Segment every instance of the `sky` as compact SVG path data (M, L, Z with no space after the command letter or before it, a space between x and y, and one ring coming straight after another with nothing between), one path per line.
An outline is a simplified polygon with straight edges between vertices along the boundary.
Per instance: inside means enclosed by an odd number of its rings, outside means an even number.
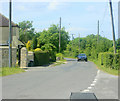
M46 30L53 24L59 24L59 20L61 16L62 22L62 27L65 27L65 30L69 32L69 35L74 34L74 38L78 37L80 33L80 37L86 37L87 35L94 34L96 35L97 33L97 23L99 19L100 25L100 35L107 38L112 40L112 29L110 13L109 4L108 2L77 2L79 1L69 2L60 2L57 0L50 0L52 1L42 2L37 1L35 2L13 2L12 5L12 20L14 23L18 23L20 22L30 20L28 21L33 21L33 27L34 27L36 32L42 31L42 30L46 29ZM113 2L113 10L114 18L115 30L116 40L118 37L118 2ZM7 2L0 2L0 5L1 3L2 7L0 7L0 13L1 13L7 17L9 17L9 3Z

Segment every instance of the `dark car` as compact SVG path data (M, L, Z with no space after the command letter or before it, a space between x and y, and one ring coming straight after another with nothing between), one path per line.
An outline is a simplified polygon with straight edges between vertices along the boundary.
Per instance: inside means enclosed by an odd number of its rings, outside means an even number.
M83 60L85 60L87 63L87 58L86 54L79 54L77 57L78 61Z

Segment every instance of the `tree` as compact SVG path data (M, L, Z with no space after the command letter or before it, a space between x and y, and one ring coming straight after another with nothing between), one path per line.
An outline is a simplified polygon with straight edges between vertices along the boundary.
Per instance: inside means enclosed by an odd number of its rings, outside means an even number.
M56 48L57 53L59 50L59 29L58 25L53 25L55 24L51 25L48 29L49 30L43 30L43 31L39 33L38 44L39 47L41 48L43 45L48 44L49 44L49 43L54 45ZM69 41L68 31L67 33L65 30L65 28L62 28L61 31L61 51L62 53L64 49L65 50L67 45Z
M80 53L86 53L86 55L90 58L95 59L97 58L99 53L102 52L107 52L109 49L111 52L110 48L114 46L112 46L112 41L106 38L99 36L99 43L97 43L97 35L90 34L92 35L89 35L83 38L80 38ZM67 54L69 56L71 55L72 57L76 57L74 56L78 53L79 45L79 38L75 38L74 40L71 40L67 46L66 50L65 51L65 55Z
M33 50L37 48L37 38L35 36L32 40L32 48Z
M20 41L22 41L25 45L30 39L31 41L34 35L34 29L32 25L33 22L31 21L21 21L23 22L19 22L18 25L20 27L19 31L20 35Z

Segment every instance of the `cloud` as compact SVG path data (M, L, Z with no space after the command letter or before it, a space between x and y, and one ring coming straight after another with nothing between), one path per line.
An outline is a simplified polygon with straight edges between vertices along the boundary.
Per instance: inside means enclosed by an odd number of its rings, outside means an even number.
M89 6L85 9L88 11L90 11L90 12L95 10L95 7L93 6Z
M49 2L49 4L47 8L50 10L56 10L58 6L58 5L61 3L56 0L51 1L53 2Z
M21 5L17 6L18 11L19 10L22 10L23 11L27 9L25 6Z

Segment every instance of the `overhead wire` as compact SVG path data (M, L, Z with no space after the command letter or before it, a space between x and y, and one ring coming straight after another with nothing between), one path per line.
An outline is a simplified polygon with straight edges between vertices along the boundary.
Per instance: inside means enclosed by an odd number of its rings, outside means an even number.
M101 22L100 27L100 29L102 29L102 26L104 23L105 18L107 14L108 9L107 8L108 3L107 5L107 3L109 2L106 2L105 9L104 11L102 20L99 22ZM104 32L105 31L101 30L101 34L104 33Z

